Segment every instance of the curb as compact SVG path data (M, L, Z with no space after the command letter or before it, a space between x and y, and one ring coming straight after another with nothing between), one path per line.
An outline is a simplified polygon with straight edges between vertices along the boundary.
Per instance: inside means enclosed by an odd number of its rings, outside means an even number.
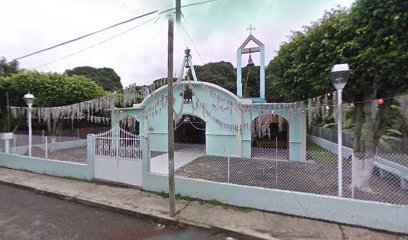
M43 190L13 182L9 182L4 180L0 180L0 184L1 184L26 190L56 198L92 207L104 209L110 211L135 217L144 220L151 220L161 224L163 224L171 226L184 227L188 226L216 232L225 232L236 238L245 240L248 239L275 239L274 237L268 238L263 237L240 232L225 228L206 224L201 224L185 220L181 220L176 217L162 216L158 216L146 213L138 212L130 209L126 209L103 203L96 202L91 200L68 196L64 194Z

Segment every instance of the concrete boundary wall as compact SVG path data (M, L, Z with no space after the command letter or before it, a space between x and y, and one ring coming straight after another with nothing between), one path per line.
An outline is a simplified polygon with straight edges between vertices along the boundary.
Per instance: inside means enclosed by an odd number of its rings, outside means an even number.
M333 142L315 136L309 135L308 137L312 142L329 151L333 153L337 154L338 149L337 148L337 143L333 143ZM343 146L342 149L343 158L347 158L351 157L353 153L353 149Z
M203 180L176 177L176 192L181 195L199 198L205 200L217 200L228 204L299 216L348 224L401 233L408 233L408 206L398 205L343 198L305 193L287 191L214 182ZM168 192L168 179L167 175L148 173L144 175L143 188L150 191L164 192Z
M42 174L52 175L56 176L71 177L81 179L91 180L93 176L92 175L93 170L86 164L54 160L43 159L41 158L31 157L13 154L0 153L0 166L20 170L25 170Z
M46 159L26 156L14 154L9 154L0 152L0 166L19 170L24 170L38 173L43 174L66 177L69 177L81 179L90 180L94 178L94 165L93 148L94 146L92 141L93 135L89 135L87 140L71 141L67 146L71 147L78 144L84 145L83 141L88 141L87 152L87 164L64 161ZM63 144L67 142L61 142L57 144L60 150L64 148Z

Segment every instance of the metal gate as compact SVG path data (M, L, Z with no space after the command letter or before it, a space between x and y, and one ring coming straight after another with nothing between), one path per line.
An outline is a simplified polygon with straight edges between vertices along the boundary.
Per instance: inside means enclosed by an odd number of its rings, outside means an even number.
M140 148L140 140L139 136L126 131L120 128L115 128L103 133L95 135L95 146L94 150L95 162L95 178L109 181L129 184L138 186L142 186L142 152Z

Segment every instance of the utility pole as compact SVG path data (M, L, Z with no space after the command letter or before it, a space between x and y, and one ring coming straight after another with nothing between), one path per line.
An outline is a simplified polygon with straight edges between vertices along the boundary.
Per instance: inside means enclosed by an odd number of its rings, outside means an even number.
M179 23L181 19L181 0L176 0L176 22Z
M173 49L174 45L173 41L174 35L174 25L173 16L170 14L168 22L168 74L167 78L168 84L168 165L169 169L168 173L169 179L169 199L170 217L174 217L176 213L175 198L175 189L174 166L174 134L173 111Z

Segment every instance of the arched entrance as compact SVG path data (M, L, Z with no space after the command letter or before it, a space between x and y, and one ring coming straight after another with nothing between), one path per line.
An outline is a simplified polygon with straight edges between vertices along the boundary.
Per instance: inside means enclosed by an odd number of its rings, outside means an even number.
M196 116L192 115L183 115L175 126L175 133L174 137L175 143L175 150L196 151L205 151L206 137L206 124L204 120Z
M251 157L271 158L288 159L289 153L288 149L289 147L289 126L288 121L284 118L278 115L272 114L267 114L256 117L251 123Z

